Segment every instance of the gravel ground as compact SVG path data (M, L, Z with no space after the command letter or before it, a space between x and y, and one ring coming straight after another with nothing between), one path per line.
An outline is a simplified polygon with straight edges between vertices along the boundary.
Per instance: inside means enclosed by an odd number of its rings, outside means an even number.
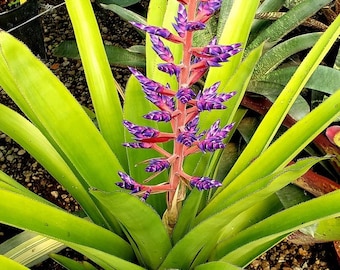
M0 169L8 174L33 191L68 211L74 211L80 209L78 205L62 186L57 183L30 155L5 134L0 133ZM63 40L73 39L72 28L64 6L42 16L42 22L44 29L45 44L47 52L46 64L64 83L81 104L91 109L92 105L86 84L82 66L80 61L54 57L52 53L53 48ZM274 270L279 269L291 270L309 269L307 270L325 269L334 270L339 268L335 261L335 255L331 244L320 244L312 246L298 246L284 241L273 248L252 263L247 269L266 270ZM106 44L116 44L125 48L142 42L138 34L127 24L120 20L118 16L96 8L96 12L100 26L103 38ZM116 79L124 86L129 71L125 68L117 68L113 67L112 71ZM0 225L0 242L15 234L16 230ZM39 266L32 268L36 270L45 269L64 269L50 260ZM17 109L2 90L0 90L0 102ZM50 5L55 5L61 2L56 0L41 1L43 10ZM82 260L82 256L68 249L62 253Z

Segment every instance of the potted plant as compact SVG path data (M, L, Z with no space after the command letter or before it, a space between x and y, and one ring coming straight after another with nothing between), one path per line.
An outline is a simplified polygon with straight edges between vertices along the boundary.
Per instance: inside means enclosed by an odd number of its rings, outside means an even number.
M0 28L10 32L16 37L26 44L32 51L35 55L41 58L45 58L45 50L43 36L43 32L41 24L38 17L38 0L0 0Z

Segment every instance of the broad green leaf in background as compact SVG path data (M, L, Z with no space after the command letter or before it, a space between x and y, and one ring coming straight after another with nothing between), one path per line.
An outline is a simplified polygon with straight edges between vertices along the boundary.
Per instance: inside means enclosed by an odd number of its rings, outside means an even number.
M265 97L273 103L274 103L284 88L284 85L283 85L269 81L259 81L253 80L249 82L248 89L247 88L248 93L255 93L261 95ZM293 117L295 120L299 120L303 118L306 114L310 112L310 106L306 100L300 95L296 97L296 99L289 111L289 115Z
M163 23L165 19L164 17L167 10L167 3L169 1L150 0L147 18L147 25L162 27ZM156 66L156 63L160 61L159 60L158 55L153 51L151 42L149 37L147 34L146 43L146 72L147 76L151 79L155 79L157 77L152 74L155 70ZM163 77L163 81L166 81L168 77L164 77L165 73L164 75L160 72L156 75L158 75L162 74L164 78ZM169 20L173 20L173 16L172 18L168 18Z
M162 1L162 5L159 0L151 0L149 4L150 6L148 13L147 23L150 25L155 26L163 27L168 29L175 34L175 31L172 25L175 21L174 19L177 15L178 7L178 1L176 0ZM173 89L177 89L178 84L175 76L170 77L167 73L162 72L157 69L157 64L161 62L159 57L152 48L152 44L147 34L146 45L146 56L147 60L146 65L146 73L149 79L155 80L165 85L168 83ZM175 63L179 63L182 55L182 45L169 42L164 39L164 44L169 47L174 57Z
M255 80L262 77L263 75L267 74L273 70L286 59L290 56L298 52L312 47L315 43L320 37L322 33L309 33L307 34L300 35L292 38L277 45L273 48L265 53L260 59L257 64L254 71L253 78L251 78Z
M218 23L216 33L216 35L218 39L219 40L223 31L226 22L229 16L230 11L233 5L233 2L231 1L222 1L222 2L219 15L218 18Z
M305 87L313 90L317 90L328 94L332 94L340 88L340 70L339 70L325 66L319 65L306 84ZM281 85L286 85L298 67L291 67L281 68L269 73L261 78L261 80L277 83Z
M253 49L263 42L266 41L270 43L276 43L284 36L292 30L298 26L304 21L315 13L321 8L330 2L330 0L321 0L317 1L311 0L306 0L295 6L284 15L262 31L252 42L247 48L246 54Z
M115 4L120 6L123 7L131 6L132 5L140 2L142 0L101 0L98 2L105 4Z
M101 6L105 9L107 9L112 11L118 15L123 19L127 21L140 22L138 23L146 24L146 19L138 14L130 10L126 9L119 5L114 4L110 4L106 5L107 4L101 4ZM141 35L145 37L145 33L141 31L137 31L142 34Z
M120 66L127 67L125 66L141 67L145 67L145 56L144 54L132 52L128 49L124 49L120 47L111 45L104 45L105 49L108 59L108 60L111 65ZM53 54L59 57L65 57L75 59L79 59L80 57L76 42L67 40L62 42L54 49Z
M258 9L257 9L256 13L270 12L277 11L282 7L285 1L286 0L267 0L265 1L260 1L262 2ZM270 24L271 23L264 20L254 19L253 23L252 24L251 32L249 37L248 42L249 43L257 36L259 32Z

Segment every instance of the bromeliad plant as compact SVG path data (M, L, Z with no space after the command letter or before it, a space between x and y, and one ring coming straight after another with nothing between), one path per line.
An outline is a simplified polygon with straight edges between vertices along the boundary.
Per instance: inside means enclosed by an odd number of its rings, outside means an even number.
M277 192L304 174L315 164L330 157L311 157L290 163L299 153L339 115L340 103L340 91L336 92L273 142L274 137L284 118L305 84L340 33L340 18L336 19L318 41L298 68L257 129L248 145L228 170L230 155L226 146L245 113L240 104L262 50L263 43L245 56L241 45L246 43L259 1L240 0L234 2L221 36L202 47L193 47L192 42L193 33L203 28L210 16L218 10L222 2L217 0L188 0L150 1L148 24L132 23L149 34L146 43L146 75L131 67L132 76L127 84L122 108L89 0L67 0L66 4L72 21L99 128L95 126L91 119L58 79L19 42L4 32L0 32L0 84L25 114L29 120L5 106L0 105L0 129L22 145L72 194L82 207L85 219L66 212L27 190L4 173L0 173L0 222L37 233L26 241L53 244L60 243L81 252L104 269L237 269L244 267L263 252L296 230L303 229L315 237L322 235L326 240L340 239L336 231L329 232L330 226L334 227L340 214L340 207L334 202L340 199L339 190L285 209ZM0 249L5 256L0 256L1 265L19 269L26 269L9 259L20 247L7 242ZM50 255L68 268L80 267L78 263L58 255ZM193 85L205 75L205 86L196 93L193 89ZM135 164L147 162L146 169ZM87 263L88 269L96 269ZM42 236L50 238L44 242ZM131 141L131 133L136 141Z

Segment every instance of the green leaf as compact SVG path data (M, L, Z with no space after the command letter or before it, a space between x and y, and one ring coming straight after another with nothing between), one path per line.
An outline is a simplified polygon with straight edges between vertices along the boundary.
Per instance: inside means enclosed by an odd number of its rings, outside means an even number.
M306 227L302 228L297 232L293 234L288 239L294 243L301 244L312 244L316 243L329 242L340 239L340 222L339 217L335 217L337 218L332 218L320 221Z
M19 228L32 231L56 240L72 247L72 243L84 246L84 248L91 247L124 259L130 260L134 258L132 250L129 244L124 240L112 232L81 218L75 216L67 212L56 207L51 206L16 193L0 189L0 205L1 209L0 222L6 224Z
M249 34L252 22L255 15L256 9L260 1L258 0L249 1L245 0L238 1L234 1L231 9L226 23L225 23L223 31L218 44L227 44L240 43L244 45L247 41ZM222 65L222 67L214 68L210 68L206 79L205 86L210 87L214 82L221 81L220 89L224 89L226 84L229 80L237 68L241 61L243 53L241 52L231 58L229 62Z
M263 42L266 41L270 43L277 42L284 36L299 25L308 18L310 17L324 6L330 2L329 0L322 0L318 1L310 0L304 0L301 4L297 5L290 10L283 16L262 31L246 49L246 54L253 49Z
M310 33L301 35L292 38L277 45L273 48L268 51L261 57L256 66L253 75L253 79L258 79L272 71L280 64L286 59L290 56L298 52L312 47L315 43L320 37L322 33Z
M332 94L340 88L340 70L321 65L319 65L306 84L305 87L311 89L320 91L328 94ZM264 76L261 80L277 83L281 85L286 85L295 71L296 71L297 67L287 67L285 68L281 68L274 71ZM328 79L332 77L332 80Z
M0 264L4 269L9 270L28 270L30 269L24 266L18 263L2 255L0 255Z
M165 3L160 5L160 1L156 1L150 1L147 21L149 25L158 26L168 29L174 33L176 33L172 25L175 21L175 16L177 16L178 6L178 0L161 1ZM166 85L168 82L172 89L178 89L178 83L175 76L169 76L168 74L161 71L157 69L157 64L162 62L162 61L152 48L152 43L147 35L146 44L146 56L147 60L146 67L146 73L149 79L152 79L165 85ZM166 40L163 40L164 44L169 47L174 57L174 62L179 63L182 59L182 45L173 43ZM162 5L166 4L166 8Z
M179 214L179 216L177 222L173 231L172 238L173 243L176 244L191 228L193 224L193 222L198 212L200 204L204 195L204 192L195 189L191 191L189 195L184 202L183 206Z
M232 77L224 88L220 88L219 91L224 92L236 91L238 93L226 103L229 109L223 110L216 110L209 112L202 112L201 117L200 126L201 130L205 130L209 128L217 119L221 119L221 126L235 121L234 117L240 104L247 87L249 81L251 77L253 69L262 52L262 46L261 46L252 52L248 56L240 65L235 72ZM185 163L185 170L190 174L193 170L196 175L202 175L206 167L210 160L208 155L200 155L196 154L188 158Z
M0 245L0 253L9 258L15 260L15 261L28 267L30 267L42 262L47 259L49 254L53 252L58 252L65 248L65 245L57 241L28 231L25 231L19 234L18 234L6 241Z
M238 270L243 269L239 267L228 263L222 262L207 262L209 263L202 264L194 268L196 270Z
M57 254L50 254L50 257L54 260L60 264L64 267L70 270L95 270L98 269L91 264L86 261L80 262L74 260Z
M258 9L256 13L260 13L278 11L283 5L285 1L286 0L265 0L267 1L262 1L262 2ZM271 23L267 21L259 19L254 19L253 23L252 24L250 36L248 40L248 44L249 43L254 40L259 33L261 31L267 27Z
M257 257L258 255L257 249L262 246L288 234L294 231L316 222L324 220L328 218L340 216L340 206L334 202L340 200L340 191L338 190L303 203L302 203L271 216L252 226L235 236L220 244L225 247L223 253L227 254L220 260L241 266L244 266ZM272 244L268 244L267 249Z
M174 268L185 269L192 265L192 263L206 245L220 236L220 230L226 226L226 220L230 221L237 217L239 214L253 206L261 199L263 200L269 197L278 190L303 174L313 165L324 158L309 158L307 159L301 160L279 172L267 176L254 182L248 186L244 186L228 198L226 198L226 203L223 203L223 208L219 207L219 212L209 218L205 219L200 215L195 219L196 226L183 237L171 250L161 266L161 268ZM213 201L212 201L207 205L210 206Z
M161 220L157 213L150 207L134 196L122 192L108 193L94 190L90 192L98 199L98 201L102 204L113 214L122 225L134 242L135 248L137 248L141 255L144 263L150 269L157 269L171 248L171 243L169 237Z
M106 270L127 270L125 269L134 270L145 270L145 268L130 262L118 257L112 255L97 249L86 247L80 245L74 244L72 244L72 247L79 252L83 254L101 267Z
M107 3L107 6L105 3L100 5L105 9L110 10L118 15L123 19L130 22L130 21L137 22L144 24L146 24L146 19L138 14L128 9L122 7L124 6L116 4L111 4ZM144 38L145 36L145 32L138 30L137 30ZM120 1L122 0L117 0Z
M286 208L288 208L295 205L308 200L312 199L313 197L298 187L291 184L280 190L276 193L281 202L284 206Z
M225 201L242 187L246 187L251 183L257 180L283 168L301 151L321 132L340 114L340 90L331 96L305 117L290 128L282 135L265 151L256 159L251 162L243 171L239 173L238 177L233 181L224 189L217 194L210 202L208 206L201 212L201 219L216 213L225 207Z
M196 47L203 47L207 45L215 36L216 38L217 22L217 18L214 16L213 16L205 23L206 25L204 29L203 30L194 32L193 41L193 46ZM221 15L222 14L218 15L221 16Z
M65 162L65 161L37 128L25 118L9 108L1 104L0 105L0 130L12 138L31 154L55 179L67 189L87 213L96 223L101 224L105 223L103 218L97 207L88 193L87 189L82 184ZM10 183L21 190L26 190L20 185L14 181ZM6 181L4 178L2 181Z
M218 39L219 40L223 31L226 22L229 16L233 3L232 1L222 1L221 7L219 12L217 29L216 34L216 35Z
M15 79L15 87L8 88L5 82L6 78L0 77L0 84L4 86L5 90L14 100L23 110L59 153L73 170L84 178L88 186L94 186L106 190L113 190L117 189L113 181L107 181L112 178L111 170L115 168L120 169L122 168L117 158L112 152L107 143L103 138L83 109L60 81L48 70L44 64L32 55L28 48L4 32L0 32L1 57L0 61L5 68L5 70L10 72L10 77ZM17 57L16 52L20 52L21 57ZM26 74L34 74L34 76L29 76Z
M101 0L98 2L105 4L115 4L120 6L123 7L131 6L132 5L140 2L142 0Z
M340 49L339 47L337 54L334 65L333 67L338 70L340 70Z
M101 133L114 153L119 159L120 164L127 169L127 159L125 150L120 146L124 141L124 136L122 122L122 108L116 87L116 82L113 76L104 47L99 29L90 0L66 0L66 6L71 20L83 66L92 101Z
M105 45L105 49L108 59L109 63L112 65L125 67L128 66L141 67L145 67L145 57L143 54L130 52L129 49L125 49L112 45ZM79 59L80 57L76 42L68 40L67 41L63 41L54 49L53 54L59 57L65 57L75 59Z
M305 58L276 101L272 106L257 129L250 142L245 149L229 174L223 183L224 186L228 185L235 177L246 169L268 146L271 142L285 117L292 105L310 77L339 35L340 33L340 17L338 17L324 33ZM291 148L292 152L297 153L296 150L301 148L299 147L295 149ZM293 136L297 142L298 140L297 135ZM311 134L312 136L316 136L317 134ZM309 131L305 130L307 135ZM329 120L324 119L328 123ZM323 123L319 123L323 126Z
M253 92L264 96L269 100L274 103L284 88L284 85L279 84L268 81L251 81L248 86L248 92ZM301 96L297 96L295 101L289 111L289 115L293 117L295 120L299 120L303 118L306 114L310 112L310 107L306 100Z

